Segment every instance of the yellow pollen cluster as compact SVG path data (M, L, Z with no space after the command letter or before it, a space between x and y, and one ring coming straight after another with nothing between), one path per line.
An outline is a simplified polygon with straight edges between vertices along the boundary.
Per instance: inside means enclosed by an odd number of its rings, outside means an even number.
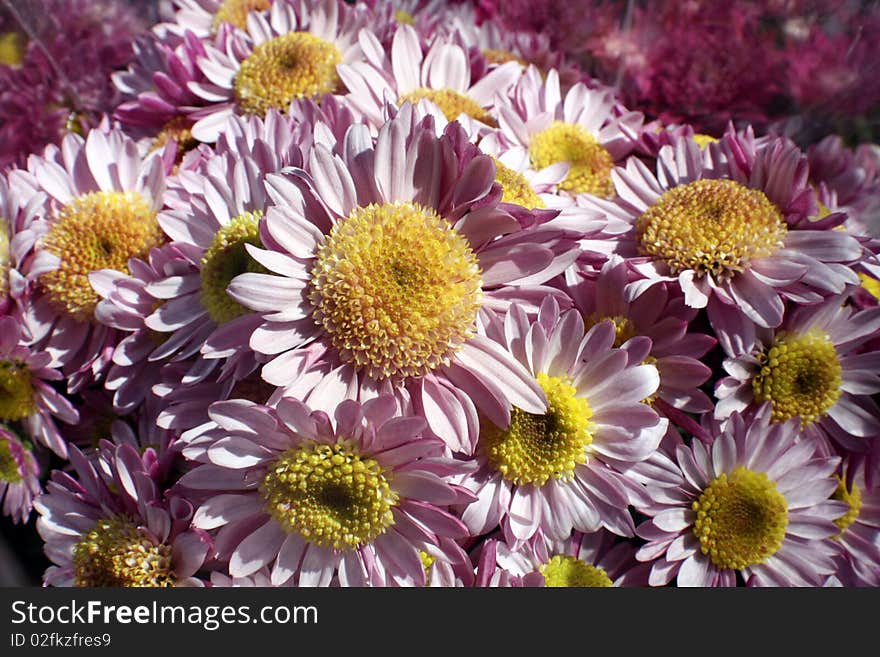
M543 201L534 191L527 179L520 173L508 167L498 160L493 158L496 169L496 175L495 180L502 186L502 202L516 204L529 209L540 208L542 209L546 207Z
M271 7L271 0L225 0L216 12L213 21L212 27L216 30L223 23L229 23L241 29L246 29L247 23L247 17L250 12L268 11Z
M323 327L342 360L363 369L371 378L420 376L448 363L463 343L474 335L475 320L482 298L482 279L477 259L466 240L432 209L406 202L359 207L334 227L319 250L311 276L309 298L315 308L313 316L317 324Z
M766 474L753 471L740 466L729 474L721 474L709 484L692 507L695 514L694 533L700 542L702 554L708 554L713 564L720 569L742 569L763 563L781 548L788 522L786 500Z
M634 324L628 317L619 315L611 316L604 316L597 313L593 313L585 319L585 324L588 329L604 321L611 321L615 329L615 338L613 346L618 347L636 335L636 330Z
M502 49L485 49L481 52L489 64L500 65L509 62L514 61L524 66L529 66L529 61L517 55L510 51Z
M9 231L10 233L9 223L6 218L0 216L0 302L9 295L9 271L11 263L10 258L10 242Z
M675 187L664 193L637 221L636 229L641 253L664 260L673 274L693 269L698 277L710 275L717 280L726 280L748 268L752 259L769 256L782 246L788 228L780 211L760 190L748 188L732 180L722 179L714 180L704 179Z
M701 149L705 149L709 144L714 143L718 141L718 139L710 135L700 133L696 133L692 136L694 141Z
M13 31L0 33L0 65L4 65L14 67L18 67L22 64L26 50L26 39L21 33Z
M410 13L402 9L397 9L395 12L395 21L400 24L411 25L415 25L415 20L414 16Z
M544 577L546 587L612 587L613 583L604 569L569 555L556 555L538 569Z
M855 522L860 513L862 505L862 500L861 493L858 487L853 483L852 488L848 490L843 480L839 478L839 482L837 488L832 496L833 500L842 501L849 505L848 511L839 518L834 521L840 529L837 539Z
M863 273L859 273L859 277L861 281L861 287L871 294L875 299L880 300L880 281Z
M175 575L173 571L170 546L154 544L137 526L131 519L123 516L118 516L99 520L89 533L85 534L73 549L73 561L75 576L75 585L79 587L169 587L175 584Z
M179 163L183 156L189 151L197 147L199 142L191 135L191 123L183 117L175 117L166 123L152 142L149 149L150 152L164 149L167 143L172 140L176 141L177 147L176 162Z
M389 475L376 460L362 455L353 443L343 440L333 445L310 443L288 450L270 467L261 484L260 491L266 500L269 512L285 531L298 533L310 543L342 551L349 551L370 543L394 524L392 509L398 502L398 494L391 488Z
M164 236L148 200L138 192L98 191L77 197L61 209L48 233L42 239L43 248L60 258L59 268L40 276L40 283L54 307L80 322L91 321L100 297L93 289L88 279L89 273L106 268L128 273L128 260L133 257L145 258L152 248L162 244Z
M614 161L610 153L600 144L596 138L580 125L554 121L550 127L532 136L529 153L532 164L538 170L559 162L568 162L570 166L569 173L559 187L564 190L574 193L587 193L601 197L611 197L614 193L614 187L610 174L614 167Z
M648 405L652 405L656 400L659 393L659 386L656 391L640 402ZM644 365L654 365L656 368L657 362L657 358L649 354L645 358L641 364Z
M448 121L453 121L463 114L492 127L497 127L497 123L488 112L475 101L466 95L451 89L439 89L419 88L399 96L398 106L408 101L416 105L421 99L426 99L437 105Z
M243 112L263 116L270 109L287 110L294 99L311 98L336 91L341 84L335 67L342 62L342 54L336 45L307 32L291 32L277 37L255 47L251 55L243 61L234 82L235 97Z
M517 408L512 409L510 426L504 430L494 427L485 427L483 448L490 464L507 480L515 484L543 486L550 478L567 480L573 476L576 466L587 462L587 447L592 443L592 411L586 399L577 397L577 392L567 377L551 377L541 372L536 378L548 398L548 411L543 415L527 413Z
M435 557L420 549L419 554L425 573L425 586L430 586L431 580L431 569L436 561Z
M0 420L7 421L17 421L33 415L38 410L31 373L25 362L4 360L0 362Z
M0 482L15 484L21 482L23 478L20 472L18 463L12 454L10 446L10 441L7 439L0 439Z
M837 401L841 393L841 379L842 369L834 345L824 331L812 330L802 335L779 332L769 350L758 356L761 368L752 381L754 396L759 403L768 401L772 402L772 419L776 422L783 422L794 417L800 417L803 426L810 425L823 416Z
M262 246L259 236L259 224L263 213L259 211L252 213L245 213L233 219L216 233L201 262L201 302L213 320L220 325L251 311L229 297L226 290L233 278L244 273L268 273L265 269L248 254L245 245Z

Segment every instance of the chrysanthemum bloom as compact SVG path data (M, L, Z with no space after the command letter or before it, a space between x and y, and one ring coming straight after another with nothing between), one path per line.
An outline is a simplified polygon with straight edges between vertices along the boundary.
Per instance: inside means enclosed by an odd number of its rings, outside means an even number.
M277 356L263 368L263 378L276 386L291 386L286 393L301 399L318 385L322 393L307 400L315 408L333 408L340 398L368 398L382 391L393 393L425 415L433 432L456 449L468 449L475 439L478 407L506 425L511 403L533 414L545 411L544 394L522 365L495 343L477 333L480 309L504 308L518 298L536 305L554 291L539 284L565 269L576 250L566 232L538 224L530 212L520 207L516 218L498 205L500 191L491 159L476 152L456 123L449 124L445 135L437 139L431 116L416 123L409 103L380 132L375 146L371 147L367 126L352 126L345 140L346 152L336 156L318 143L306 164L311 175L267 176L277 205L269 209L261 227L261 239L268 249L247 248L272 274L246 273L233 280L228 291L236 301L263 314L264 320L249 342L256 351ZM331 367L316 380L301 375L319 359Z
M843 553L837 577L844 586L880 586L880 490L876 481L872 482L873 487L866 482L866 467L864 461L857 463L846 461L837 488L832 497L847 504L850 509L835 521L840 530L835 538L841 545ZM876 467L876 462L870 463L870 467Z
M208 530L219 529L215 544L218 558L229 561L229 575L242 578L270 564L273 585L328 586L337 573L341 586L425 585L426 575L422 554L428 546L440 547L442 537L461 538L468 534L463 524L444 509L448 505L470 501L470 494L448 482L449 476L462 471L460 463L443 457L444 443L424 436L425 423L422 418L396 416L394 398L381 396L363 404L348 400L340 403L332 420L324 412L313 412L301 402L287 398L278 403L277 411L239 400L215 403L209 413L220 428L205 455L209 463L195 468L179 481L182 488L221 493L207 500L196 513L195 526Z
M708 396L698 388L711 377L711 369L699 361L717 342L712 336L688 331L698 311L686 306L680 293L666 285L654 285L636 296L630 284L634 278L625 261L614 254L605 264L596 276L572 266L566 273L566 288L589 327L606 319L613 322L615 329L615 348L620 346L634 336L645 336L651 339L651 348L647 361L655 365L660 377L658 390L650 401L654 409L676 422L682 415L668 410L674 409L688 413L701 414L712 410L714 406Z
M504 320L490 326L489 335L526 367L548 398L548 410L540 414L514 407L508 422L497 414L489 415L482 424L476 455L477 470L464 476L461 482L478 496L478 500L463 511L462 518L474 535L485 534L500 523L509 543L527 540L540 531L553 540L565 540L573 530L592 533L603 527L619 535L632 536L634 527L627 505L643 500L641 486L626 477L625 470L649 457L657 448L669 424L643 401L655 394L660 380L655 365L642 363L650 350L650 339L635 337L620 349L614 348L615 330L612 321L602 321L585 333L582 315L573 309L561 315L552 299L542 306L537 322L530 322L520 307L513 305Z
M545 79L537 68L530 66L506 98L499 99L493 114L497 116L501 134L510 147L528 156L533 168L539 170L561 162L568 162L569 172L558 188L564 193L575 196L586 193L602 198L615 195L611 174L616 164L622 163L636 146L643 120L642 113L626 111L619 104L610 89L590 89L582 83L576 83L563 97L558 73L553 69L548 72Z
M711 447L695 439L690 447L680 446L675 454L683 475L680 488L647 487L653 502L641 511L652 518L639 526L637 534L648 542L636 553L639 560L653 563L649 584L660 587L675 578L679 586L734 586L742 582L750 586L821 586L836 569L837 545L832 539L840 530L834 521L845 513L848 505L831 499L838 482L833 475L840 458L819 456L819 444L808 435L798 439L798 421L772 423L770 407L766 407L749 423L735 413L722 431L716 428L716 437Z
M67 445L55 422L55 418L69 424L77 423L79 415L76 409L65 397L54 389L50 382L62 380L63 374L50 366L52 358L48 352L33 350L21 343L21 326L12 316L0 317L0 394L0 422L10 423L19 422L24 432L29 438L50 448L60 457L67 458Z
M678 281L689 307L707 308L715 331L723 335L725 321L741 313L765 328L779 326L783 318L784 298L800 303L816 303L859 282L850 265L862 256L862 248L856 238L832 228L846 217L837 213L817 222L808 219L816 215L814 193L807 185L807 158L791 142L778 138L757 148L732 133L702 150L694 139L678 139L674 146L664 146L659 153L656 177L640 160L630 157L625 168L614 169L612 176L620 202L602 205L600 209L631 222L634 228L616 247L646 279L645 287L661 281Z
M865 451L869 446L866 440L880 437L880 409L872 398L880 389L880 351L866 351L860 347L880 333L880 307L855 312L841 297L832 297L821 304L791 309L782 325L775 330L743 324L735 340L722 341L728 356L723 366L729 376L717 382L716 391L719 401L715 410L716 417L725 418L734 412L752 411L765 402L771 405L773 422L783 422L792 418L800 418L801 431L819 440L830 438L848 450Z
M524 586L569 587L647 586L649 567L634 560L635 548L629 542L620 542L616 536L604 530L586 534L576 532L569 538L562 540L550 540L540 532L516 550L501 540L494 547L496 563L503 572L494 573L488 585L519 583Z
M225 23L243 30L247 28L247 17L252 12L267 12L271 7L273 0L173 0L176 10L171 21L159 24L153 29L160 34L184 35L188 31L200 38L208 37L217 32Z
M30 449L12 432L6 426L0 425L0 498L3 502L2 514L11 518L13 522L26 522L33 506L34 499L41 491L39 480L39 467Z
M33 246L31 256L21 268L21 274L34 281L33 301L24 317L32 342L52 355L54 365L61 365L69 376L68 387L72 392L87 383L107 366L116 338L115 330L96 322L94 312L100 298L90 284L89 275L98 270L113 269L127 274L129 258L145 256L165 239L156 217L162 203L165 181L164 165L158 155L142 157L135 143L120 132L94 129L85 140L73 133L64 138L61 148L49 146L42 157L31 156L27 172L21 171L10 177L11 185L23 185L26 177L37 191L45 193L41 216L16 237Z
M54 471L45 493L37 499L34 506L41 515L37 522L37 530L45 542L44 551L54 565L45 572L44 583L53 586L104 587L161 587L200 584L192 577L202 565L210 549L210 540L206 533L191 528L193 505L181 498L163 498L150 472L157 458L155 451L147 448L141 456L132 445L115 446L105 440L95 461L89 461L75 447L71 447L70 460L78 479L60 471Z
M452 37L436 36L425 53L422 39L415 29L407 25L402 25L396 30L389 53L384 51L376 38L361 37L374 45L364 52L366 61L345 64L339 67L339 74L349 93L345 98L378 128L386 121L386 103L400 105L408 101L415 104L425 102L441 128L444 121L459 120L469 133L476 133L496 124L489 110L494 104L496 95L504 95L522 72L522 67L517 61L500 65L477 80L472 74L470 60L465 49Z
M227 285L238 275L245 272L266 272L265 268L249 254L245 246L262 246L259 234L260 220L272 202L266 174L280 171L285 166L300 166L301 156L291 122L272 110L264 121L255 117L230 119L235 135L218 143L217 152L200 163L196 169L186 170L170 178L165 198L167 209L158 215L158 222L173 242L173 248L185 256L189 265L186 269L176 266L144 287L145 291L156 299L154 310L143 322L147 328L165 336L162 343L149 357L155 360L172 356L179 361L200 353L205 357L196 362L188 378L194 382L203 379L225 359L227 367L235 368L240 376L253 371L259 360L248 347L247 338L262 321L227 294Z
M190 115L196 121L191 134L203 142L214 142L230 115L237 114L264 116L270 108L286 112L292 101L302 98L316 98L343 90L336 65L358 61L362 56L357 34L365 24L364 13L339 0L320 0L310 5L304 1L295 7L292 2L275 2L267 15L259 12L252 13L246 32L228 31L227 37L216 44L206 44L207 57L198 58L198 66L210 83L189 83L190 90L211 105Z
M163 301L148 292L150 285L169 278L198 274L197 267L171 244L152 249L146 259L133 258L128 262L130 274L112 270L100 270L89 274L90 283L101 299L95 310L96 321L126 334L115 346L112 353L112 362L104 381L104 387L113 393L113 405L117 413L123 414L133 411L141 405L153 385L158 382L161 367L172 358L184 360L197 354L202 345L197 339L185 344L167 345L170 336L155 331L146 326L146 320Z

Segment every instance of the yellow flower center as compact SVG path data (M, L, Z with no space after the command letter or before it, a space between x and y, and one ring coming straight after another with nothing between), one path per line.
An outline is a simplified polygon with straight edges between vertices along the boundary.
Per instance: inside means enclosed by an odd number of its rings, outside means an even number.
M861 280L861 287L871 294L875 299L880 300L880 281L863 273L859 273L859 277Z
M778 551L782 544L787 526L787 501L777 490L775 482L768 479L767 475L738 466L732 473L718 475L691 506L696 515L693 531L700 542L702 554L708 554L713 564L720 569L742 569L762 563Z
M277 37L255 47L251 55L243 61L234 82L235 97L243 112L263 116L270 109L287 110L292 101L301 98L312 98L337 91L341 83L335 68L342 60L342 54L336 45L307 32L291 32Z
M266 269L257 262L247 253L246 244L262 247L259 235L259 224L263 213L259 211L253 213L247 212L233 219L216 233L210 246L205 253L201 262L201 302L213 320L220 325L251 311L232 299L226 291L233 278L244 273L267 273Z
M494 427L486 427L483 434L483 446L490 465L509 481L518 485L532 484L538 486L544 485L550 478L567 479L571 478L577 465L587 462L587 447L592 443L592 411L586 399L577 397L577 392L567 377L552 377L540 372L536 378L548 398L548 411L544 414L531 414L516 408L512 409L510 426L504 430Z
M769 350L757 356L762 367L751 382L755 398L759 403L768 401L772 402L772 419L777 423L799 416L804 427L823 417L841 395L841 379L842 369L834 345L825 333L815 329L800 335L779 332Z
M38 410L31 373L25 362L4 360L0 362L0 420L7 421L17 421L33 415Z
M610 321L614 324L615 334L614 347L619 347L627 341L636 335L636 330L632 320L625 316L616 315L614 316L604 316L597 313L593 313L585 319L585 324L588 329L604 321Z
M502 202L516 204L530 209L546 207L543 201L534 191L527 179L520 173L508 167L498 160L494 158L496 170L495 180L502 186Z
M21 482L23 478L20 472L18 463L11 451L9 439L0 439L0 482L15 484Z
M514 61L524 66L529 66L529 61L517 55L510 51L502 49L483 49L482 54L489 64L500 65L509 62Z
M100 297L93 289L88 279L89 273L102 269L113 269L128 274L128 260L133 257L146 258L150 249L163 243L164 236L147 199L137 192L99 191L79 196L62 208L48 233L42 239L43 248L60 258L60 267L41 276L40 282L50 301L56 309L81 322L90 321Z
M420 549L419 554L425 573L425 586L430 586L431 578L431 569L437 558Z
M569 555L556 555L538 569L544 577L546 587L612 587L613 583L604 569Z
M9 272L11 263L10 256L10 239L9 235L10 229L9 222L4 217L0 216L0 300L4 299L8 296L10 291L9 284Z
M705 134L701 133L696 133L692 136L694 141L701 149L705 149L709 144L714 143L718 141L718 139L710 135Z
M475 255L466 239L432 209L407 202L399 202L358 208L334 227L318 251L315 265L311 272L310 299L315 308L313 316L317 324L322 326L343 360L365 370L368 376L375 378L420 376L448 363L464 342L474 335L475 319L481 304L482 290L481 272Z
M259 489L267 501L268 511L287 533L296 532L308 541L320 546L345 551L370 543L394 524L392 509L398 502L398 494L391 488L389 475L376 460L362 455L354 444L344 440L332 445L310 443L288 450L271 466Z
M419 88L400 96L398 100L398 106L408 101L416 105L421 99L427 99L436 105L443 113L447 120L453 121L463 114L492 127L497 127L497 123L486 110L475 101L466 95L451 89L439 89Z
M179 162L186 153L198 146L199 142L191 135L191 123L183 117L175 117L166 123L150 144L149 151L151 152L163 149L169 141L174 140L177 145L177 149L176 162Z
M170 587L175 583L170 546L154 544L129 517L117 516L109 519L102 519L73 547L73 561L75 576L75 585L79 587Z
M23 34L11 30L10 32L0 33L0 65L18 67L22 64L26 50L27 43Z
M216 12L213 21L212 27L216 30L224 22L229 23L241 29L246 29L247 23L247 16L251 12L265 11L271 9L271 0L225 0Z
M780 210L759 190L748 188L734 181L724 179L714 180L704 179L675 187L664 193L637 221L636 227L641 254L653 256L666 262L673 274L693 269L699 277L709 274L717 279L725 280L748 268L752 259L769 256L782 246L787 227Z
M842 516L834 521L841 530L837 537L839 539L846 529L850 527L858 517L862 506L862 500L861 493L858 487L853 483L852 488L848 491L843 480L839 478L838 486L832 497L833 499L847 503L849 507L848 511Z
M554 121L550 127L534 135L528 150L534 168L541 169L559 162L568 162L570 166L569 173L559 187L564 190L575 193L587 193L602 197L611 197L614 193L614 186L610 175L614 165L614 161L610 153L600 144L596 138L580 125Z
M415 25L415 19L413 15L405 10L401 9L397 9L395 12L395 21L400 24L411 25Z

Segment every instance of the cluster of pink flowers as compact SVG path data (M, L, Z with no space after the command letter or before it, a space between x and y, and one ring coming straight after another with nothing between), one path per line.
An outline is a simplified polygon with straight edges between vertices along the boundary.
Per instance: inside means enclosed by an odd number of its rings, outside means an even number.
M833 135L803 151L790 139L731 124L716 138L683 123L652 122L556 49L566 44L535 31L510 31L470 6L424 0L348 4L339 0L174 0L164 19L136 42L132 63L112 74L121 102L85 135L71 132L0 175L0 494L3 514L24 522L33 514L48 559L47 586L880 586L880 233L880 156L875 146L849 150Z

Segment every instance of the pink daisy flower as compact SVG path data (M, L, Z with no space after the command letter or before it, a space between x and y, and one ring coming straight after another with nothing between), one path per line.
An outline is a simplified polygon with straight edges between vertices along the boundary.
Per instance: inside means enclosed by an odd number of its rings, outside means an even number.
M5 426L0 425L0 498L3 502L2 514L11 518L13 522L24 523L28 520L35 498L41 491L39 480L40 469L30 449Z
M13 317L0 317L0 418L1 422L19 422L25 434L31 439L49 448L62 458L67 458L67 445L55 422L55 418L71 425L80 419L76 408L61 394L52 387L51 382L63 380L61 372L51 367L52 356L44 351L33 350L21 343L21 326Z
M585 193L604 198L614 195L611 173L616 163L621 163L635 148L643 121L642 113L627 111L621 107L610 89L591 89L579 81L563 95L558 72L550 69L545 79L537 68L529 67L506 97L499 98L493 113L497 118L500 131L489 138L529 159L534 170L541 170L560 163L568 163L568 173L559 186L561 194L573 196Z
M637 534L648 542L638 550L637 559L652 563L650 585L663 586L675 578L678 586L733 586L743 582L749 586L821 586L836 569L837 544L830 539L840 531L835 522L848 508L845 504L830 499L838 483L833 474L840 460L836 457L821 457L817 451L819 445L807 435L798 441L798 422L770 423L770 407L766 407L748 424L740 414L734 414L723 431L718 431L711 447L699 441L677 448L676 457L682 472L681 486L675 488L647 486L653 502L640 510L651 518L637 529Z
M427 576L423 559L427 546L440 547L441 537L462 538L468 534L463 524L444 509L448 505L470 501L470 495L447 480L462 469L460 463L443 457L444 443L424 436L424 419L396 417L394 398L380 397L362 404L349 400L340 403L332 419L321 411L314 412L297 400L286 398L279 403L276 411L239 400L213 404L210 417L222 428L206 454L208 462L182 477L180 487L219 493L200 506L195 519L196 526L208 530L219 529L215 542L218 558L229 561L230 576L245 577L270 565L272 585L328 586L337 574L340 586L425 585Z
M730 340L722 340L727 356L723 366L728 375L717 382L715 416L721 420L736 412L751 412L765 402L770 402L772 422L783 422L792 418L800 418L801 432L818 441L830 439L848 450L864 451L869 447L865 439L876 439L880 434L880 409L872 398L880 389L880 351L865 351L862 346L880 333L880 307L857 311L845 305L842 297L832 297L821 304L793 309L778 329L767 329L744 321Z
M650 350L650 339L635 337L619 349L613 347L615 332L613 322L602 321L585 333L583 319L576 310L560 314L552 299L543 305L536 322L529 322L524 311L514 304L503 321L493 322L488 334L523 365L548 397L548 410L539 414L514 407L509 419L497 413L487 414L476 451L477 470L464 476L462 484L474 492L478 500L463 510L462 518L474 535L485 534L500 523L507 541L517 545L540 531L553 540L565 540L573 530L592 533L603 527L619 535L633 536L634 525L627 506L642 500L641 486L626 477L626 470L649 457L657 448L669 423L642 401L657 393L659 378L656 367L642 363Z
M226 38L215 44L205 43L207 55L196 60L208 83L191 82L188 89L211 105L190 115L196 121L191 134L200 141L213 143L232 114L264 116L270 109L286 111L293 100L301 98L316 98L341 91L341 85L336 66L362 59L359 34L366 21L364 12L338 0L320 0L314 3L275 2L268 14L257 12L251 13L246 32L229 31Z
M249 339L254 350L277 356L263 368L263 378L301 399L312 389L308 402L314 408L330 409L342 398L366 399L381 391L399 396L402 408L413 408L426 416L432 431L458 450L472 443L477 427L476 408L507 419L511 403L529 412L544 412L544 394L527 371L497 344L478 334L478 316L518 299L536 304L553 290L539 284L562 271L577 253L566 232L536 223L531 213L520 208L516 218L496 204L500 193L492 161L468 144L459 126L450 123L446 135L437 139L430 116L415 124L412 106L408 105L380 131L375 147L371 145L366 126L353 126L345 138L346 151L335 155L319 144L313 149L306 167L311 175L267 176L277 206L269 209L260 229L266 251L250 246L247 251L272 273L246 273L233 280L228 289L233 299L263 315L263 322Z
M839 533L835 538L841 545L843 554L837 577L844 586L880 586L880 487L870 485L866 480L866 465L864 461L858 463L848 460L843 469L844 476L839 477L838 485L832 497L848 505L848 511L835 521L839 528ZM876 467L876 463L869 463L868 467Z
M390 48L387 52L373 35L363 36L361 40L372 45L363 52L366 60L339 66L338 73L350 93L345 98L378 129L387 119L386 104L400 105L408 101L415 104L425 103L426 109L434 116L440 129L448 121L458 120L470 134L482 133L488 126L497 125L489 110L495 102L496 95L504 95L521 74L522 66L517 62L509 62L497 67L478 79L472 74L471 62L466 49L454 38L437 35L426 50L418 32L408 25L400 25L395 33Z
M587 534L576 532L569 538L562 540L552 540L540 533L524 543L519 549L513 549L504 541L495 541L493 546L484 547L484 552L493 550L499 570L493 573L487 586L510 586L581 587L646 586L649 567L636 561L634 557L636 548L626 542L620 542L614 534L603 530Z
M44 583L51 586L110 587L157 587L199 585L193 576L202 565L211 547L208 535L191 527L193 506L183 498L163 498L150 472L157 459L156 453L148 448L142 455L131 445L116 446L104 441L95 460L90 462L75 448L71 448L70 460L78 479L60 471L54 471L44 493L34 504L38 512L37 529L45 542L44 551L54 565L45 572Z
M659 151L656 176L638 159L630 157L625 168L614 169L612 176L620 201L597 208L630 221L634 228L616 247L646 279L645 287L661 281L678 281L689 307L707 308L715 330L722 333L725 319L740 313L764 327L778 327L783 318L784 298L803 304L816 303L859 282L850 265L863 255L859 242L847 233L831 229L845 218L841 213L817 222L807 219L816 215L813 191L807 186L807 161L793 143L778 138L757 147L747 139L731 133L702 151L694 139L681 139Z
M23 277L33 281L32 301L24 317L27 331L34 345L50 354L53 366L62 366L68 377L68 390L75 391L100 374L108 364L117 337L114 330L97 322L93 314L100 298L91 286L88 275L99 270L110 268L127 274L129 258L146 256L150 249L165 241L155 215L162 205L165 182L164 165L157 155L142 157L135 143L120 132L94 129L85 140L73 133L64 138L61 148L49 146L42 157L31 156L27 169L10 176L10 183L24 194L31 188L43 193L39 220L34 220L16 239L33 248L28 255L21 253Z
M274 0L172 0L175 10L171 21L160 23L153 30L164 37L169 34L183 36L187 31L200 38L205 38L217 33L225 23L242 30L247 29L247 17L252 12L268 12Z
M216 152L199 163L197 168L184 170L169 179L165 210L158 215L158 222L173 241L173 248L187 259L186 265L175 263L157 279L145 285L144 290L156 299L153 312L144 319L144 327L168 336L149 358L154 360L172 357L180 361L201 353L184 382L201 381L225 359L224 368L246 374L253 370L261 359L253 354L242 337L250 335L262 321L227 294L227 286L239 273L267 271L246 251L246 245L260 246L259 225L263 214L272 203L265 175L301 163L301 154L292 123L272 110L265 119L234 117L229 124L232 132L228 138L222 136Z
M566 289L589 326L608 320L612 321L616 332L614 346L618 347L634 336L646 336L652 340L648 360L657 368L660 379L659 387L651 402L655 410L675 421L683 420L683 415L674 411L699 414L713 410L714 405L707 395L699 389L711 376L712 370L700 361L717 342L712 336L688 331L697 314L697 310L687 307L681 295L664 285L652 286L637 296L631 283L637 278L620 256L613 255L604 265L597 275L573 267L566 271Z

